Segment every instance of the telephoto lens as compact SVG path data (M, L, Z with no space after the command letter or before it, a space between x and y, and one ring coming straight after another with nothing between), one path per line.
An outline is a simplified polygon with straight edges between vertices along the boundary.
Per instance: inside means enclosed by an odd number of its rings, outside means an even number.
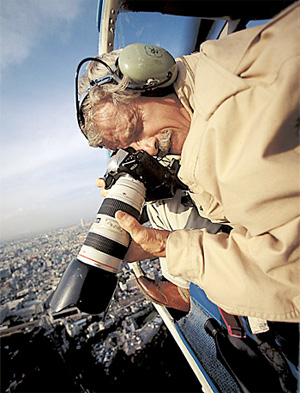
M90 229L84 242L76 258L69 264L60 281L49 303L50 307L54 312L58 312L72 305L77 307L82 311L91 314L98 314L106 311L112 298L118 282L117 274L129 246L130 240L129 234L120 227L115 217L115 213L120 210L126 212L139 220L145 200L145 187L141 182L126 174L118 179L101 205L96 218Z

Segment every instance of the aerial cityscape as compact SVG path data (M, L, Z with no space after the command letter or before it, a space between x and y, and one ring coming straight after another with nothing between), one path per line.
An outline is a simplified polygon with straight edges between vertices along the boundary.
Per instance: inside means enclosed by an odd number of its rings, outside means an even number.
M160 391L162 386L164 391L173 390L180 391L180 375L176 371L177 367L194 377L155 309L139 289L134 275L128 264L122 263L119 273L119 282L107 314L91 315L79 311L75 306L57 313L52 312L47 306L47 301L55 288L68 264L77 254L90 227L81 220L80 224L30 238L3 243L0 248L1 262L0 272L1 284L0 333L1 337L2 369L1 391L6 392L45 392L63 392L72 391L90 393L98 391ZM142 262L143 271L151 278L159 278L159 262L147 260ZM156 377L142 387L139 382L152 375ZM172 359L171 352L175 355Z

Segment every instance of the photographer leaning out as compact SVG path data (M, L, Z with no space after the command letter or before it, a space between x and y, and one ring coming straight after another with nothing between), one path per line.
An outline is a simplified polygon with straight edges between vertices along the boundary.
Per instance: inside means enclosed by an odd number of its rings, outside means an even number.
M182 206L180 192L171 200L158 202L147 209L154 228L144 228L132 217L119 211L116 216L119 223L133 238L126 256L128 262L154 257L161 257L163 275L169 280L158 283L145 279L144 288L154 299L161 295L174 308L189 309L189 281L203 289L210 300L230 314L258 317L270 321L300 322L299 261L299 39L299 2L292 5L266 24L235 33L219 40L205 42L198 53L176 59L178 76L166 96L157 89L148 94L129 88L126 76L120 82L100 83L91 88L82 105L84 123L81 127L91 146L103 146L111 150L130 147L147 152L151 155L180 155L181 163L179 177L188 187L195 207ZM110 73L100 62L91 61L80 84L83 93L91 82ZM113 69L116 60L122 51L115 51L100 58Z

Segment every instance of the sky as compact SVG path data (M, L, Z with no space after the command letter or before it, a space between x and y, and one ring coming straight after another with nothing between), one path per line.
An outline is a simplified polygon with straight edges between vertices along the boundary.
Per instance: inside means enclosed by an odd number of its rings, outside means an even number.
M97 55L98 35L96 23L97 0L1 0L1 61L1 101L0 114L1 128L0 132L1 180L0 196L1 200L1 242L9 239L33 232L37 232L79 222L80 218L93 219L102 200L95 183L96 179L104 174L108 156L104 150L90 148L78 128L75 115L74 92L74 77L76 66L82 58Z
M102 201L100 191L95 184L97 178L104 175L109 154L103 149L91 148L77 127L74 99L74 75L78 62L85 57L97 55L98 33L96 24L97 0L1 0L0 5L1 26L0 67L0 212L0 241L2 242L30 234L79 223L81 218L92 221ZM116 47L122 47L126 44L134 42L146 42L163 46L176 57L180 54L179 40L189 41L189 31L184 27L180 28L177 22L177 17L171 16L162 22L162 14L154 18L148 14L136 20L136 14L126 13L118 17ZM172 23L180 38L174 39L174 32L170 27ZM135 34L131 32L135 25ZM194 26L199 21L193 20Z

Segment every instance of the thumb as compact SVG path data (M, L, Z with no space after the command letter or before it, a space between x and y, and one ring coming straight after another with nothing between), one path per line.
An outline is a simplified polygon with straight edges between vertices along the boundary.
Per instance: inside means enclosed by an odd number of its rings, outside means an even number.
M128 214L122 211L118 211L115 216L120 226L130 234L132 238L136 237L134 235L141 229L141 225L139 223L135 218Z
M104 179L102 178L98 178L96 181L96 186L103 189L101 189L101 195L105 198L108 194L109 192L110 191L105 188L106 184Z
M96 181L96 186L100 188L106 187L105 186L106 184L104 178L98 178Z
M129 261L134 261L149 258L154 256L159 257L166 257L166 242L169 235L171 231L164 230L160 230L151 228L147 228L143 226L133 217L128 214L121 211L118 211L115 216L120 226L126 231L130 234L133 241L130 246L131 250L131 259L126 259Z

